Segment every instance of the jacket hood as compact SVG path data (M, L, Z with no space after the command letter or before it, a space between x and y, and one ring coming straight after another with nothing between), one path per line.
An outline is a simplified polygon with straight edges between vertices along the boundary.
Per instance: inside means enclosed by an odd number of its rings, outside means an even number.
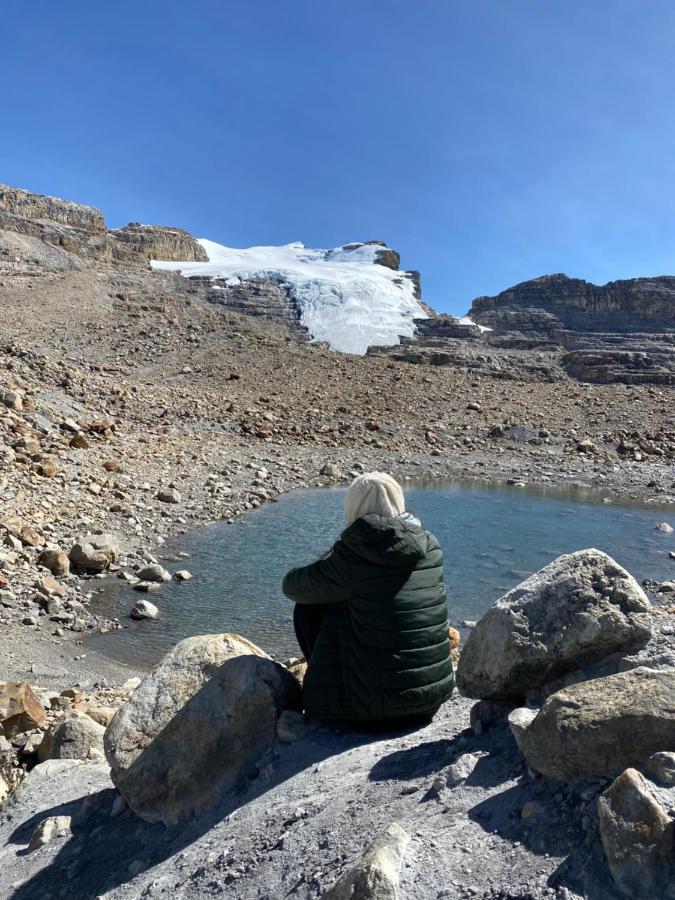
M380 565L396 567L408 566L412 567L427 554L429 535L413 516L391 518L371 514L358 519L344 531L341 538L346 547L363 558Z

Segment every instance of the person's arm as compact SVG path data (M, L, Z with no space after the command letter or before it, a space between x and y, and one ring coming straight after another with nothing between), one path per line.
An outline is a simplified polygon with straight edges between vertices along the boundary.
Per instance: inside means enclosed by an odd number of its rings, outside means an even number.
M330 555L310 565L292 569L283 579L282 588L284 594L296 603L305 604L329 605L343 603L348 600L350 591L349 566L340 549L338 544Z

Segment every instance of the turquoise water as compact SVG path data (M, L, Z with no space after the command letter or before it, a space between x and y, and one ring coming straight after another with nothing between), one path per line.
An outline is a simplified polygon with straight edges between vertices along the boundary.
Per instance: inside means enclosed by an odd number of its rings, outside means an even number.
M292 604L279 591L282 577L291 566L309 563L330 547L343 526L342 509L343 489L295 491L231 524L218 523L177 539L164 552L186 551L191 556L186 561L166 563L169 569L188 568L195 578L187 583L166 585L150 597L160 609L160 619L136 623L127 616L139 595L117 580L92 602L95 612L119 618L129 628L93 638L90 645L101 652L128 661L153 663L174 643L187 635L225 631L239 632L279 657L298 655L291 623ZM438 538L445 553L445 573L451 622L477 619L497 597L560 554L594 546L610 554L640 580L646 577L662 580L675 574L675 563L668 558L668 551L675 548L674 538L653 530L659 521L675 522L675 516L665 508L602 504L600 495L585 493L536 492L515 488L438 483L406 490L408 506Z

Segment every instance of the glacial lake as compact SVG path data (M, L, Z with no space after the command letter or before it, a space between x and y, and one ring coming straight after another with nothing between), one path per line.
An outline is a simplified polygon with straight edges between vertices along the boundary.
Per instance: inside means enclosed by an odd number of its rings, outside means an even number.
M281 578L290 567L310 563L330 547L343 528L343 488L294 491L230 524L218 523L176 538L159 550L160 561L172 572L185 567L194 574L191 582L166 584L150 595L138 594L121 580L113 579L91 600L94 612L119 619L127 628L88 639L88 648L133 664L153 665L175 642L189 635L229 631L242 634L278 658L299 655L292 628L292 604L280 593ZM428 483L406 488L407 505L438 538L444 551L450 621L454 624L479 618L497 597L561 554L594 546L610 554L637 578L667 579L675 576L675 562L667 556L675 546L674 536L654 531L660 521L675 523L675 511L665 506L641 506L602 502L602 493L581 490L529 489L460 483ZM128 613L136 600L145 595L161 609L156 621L132 621ZM190 555L179 562L161 559L180 550ZM91 581L91 588L100 590L101 582Z

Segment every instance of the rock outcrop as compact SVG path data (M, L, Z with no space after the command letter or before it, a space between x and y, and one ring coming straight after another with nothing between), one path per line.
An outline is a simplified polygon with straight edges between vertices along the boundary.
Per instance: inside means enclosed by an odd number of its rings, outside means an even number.
M552 694L519 737L519 745L532 769L548 777L566 781L585 775L610 772L615 769L635 764L657 752L675 747L675 668L659 670L640 667L631 671L585 681Z
M253 644L236 635L222 634L187 638L174 647L151 674L145 678L128 703L116 715L105 733L105 748L112 779L130 808L148 822L176 823L206 808L255 771L255 763L275 740L278 717L284 708L300 706L298 681Z
M287 286L271 278L261 277L253 277L245 280L229 282L225 279L203 279L203 284L207 292L208 301L223 308L223 312L239 313L261 319L272 325L278 325L287 330L298 340L304 341L309 340L308 330L300 324L300 313L297 302L291 297Z
M651 632L643 616L651 608L646 595L633 577L606 554L594 548L560 557L497 600L471 632L461 655L457 673L457 686L464 695L478 699L521 699L528 693L559 677L621 650L636 646L649 638Z
M86 232L105 234L106 228L103 214L96 208L49 196L35 193L5 185L0 185L0 226L4 227L3 222L14 221L19 219L63 225ZM12 221L5 217L15 217Z
M204 261L209 257L201 246L188 232L178 228L130 223L122 228L108 231L102 212L93 207L0 184L0 230L39 240L87 258L99 261L130 263L139 262L145 265L150 258L169 260Z
M483 338L492 347L560 346L569 352L561 358L562 369L572 378L592 383L675 384L675 275L610 282L601 286L559 274L546 276L521 283L495 296L474 299L470 314L473 320L493 330Z
M126 226L111 231L110 234L114 241L119 243L121 255L125 257L128 251L138 254L145 259L189 261L208 261L208 255L201 245L186 231L179 228L154 225L145 225L138 223L130 223Z
M675 275L614 281L600 286L581 279L570 278L563 274L554 274L519 283L495 296L483 296L474 300L470 314L474 321L497 330L521 330L525 328L553 333L557 330L596 332L651 332L675 330Z
M563 355L561 359L562 368L572 377L583 382L605 384L614 383L637 384L641 383L670 384L675 383L675 374L661 359L662 354L651 354L645 351L615 350L576 350ZM675 339L671 353L675 353Z

